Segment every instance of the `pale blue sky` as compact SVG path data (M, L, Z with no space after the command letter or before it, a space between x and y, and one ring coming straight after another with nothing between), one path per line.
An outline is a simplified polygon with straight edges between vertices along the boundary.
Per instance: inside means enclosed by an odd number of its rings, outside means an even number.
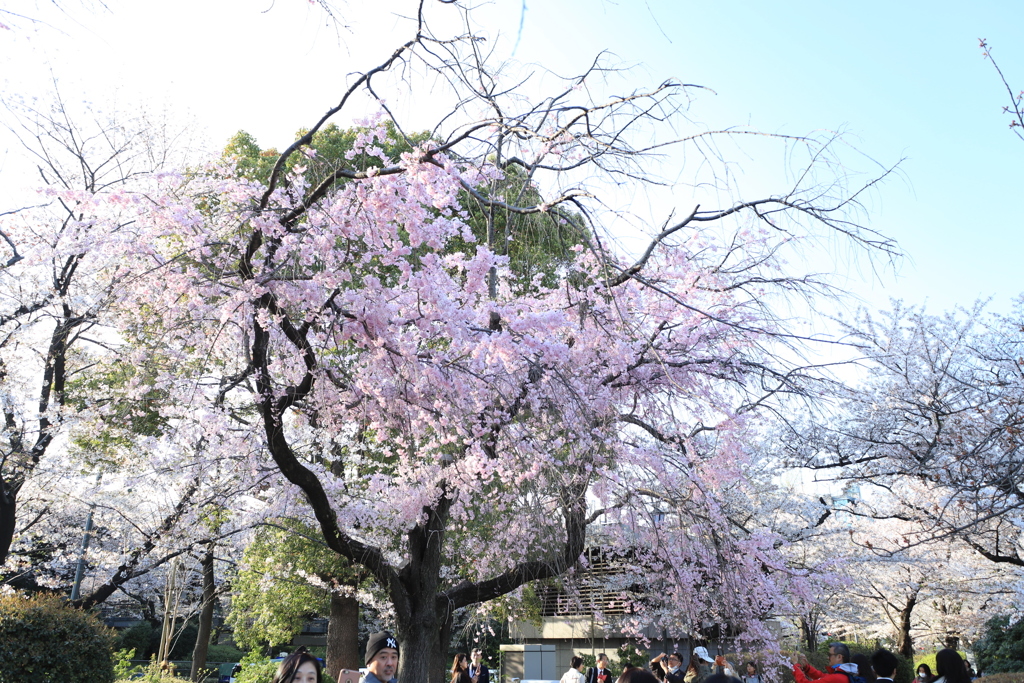
M910 258L899 270L899 277L857 287L872 302L895 296L941 309L991 295L1001 309L1024 288L1019 262L1024 254L1024 144L1007 129L1009 118L1000 112L1008 96L978 46L978 38L986 38L1011 85L1024 90L1024 2L795 2L637 0L620 2L575 0L528 4L520 53L528 53L527 46L569 37L575 52L605 46L626 60L642 62L653 77L673 76L713 88L717 95L701 97L693 108L698 119L723 125L747 123L765 131L801 134L817 129L845 130L859 149L885 165L904 157L902 178L890 181L871 201L870 224L897 239Z
M508 54L516 44L516 58L567 73L581 70L598 50L610 50L625 64L638 64L637 79L648 83L674 78L714 89L695 100L691 114L714 128L744 124L766 131L800 135L817 130L844 130L858 150L885 165L906 157L901 174L869 197L869 225L897 239L909 257L896 276L874 284L866 271L849 285L874 304L891 295L938 310L990 295L1001 310L1024 288L1018 264L1024 244L1021 198L1024 181L1024 144L1007 129L1009 118L999 112L1008 98L990 64L982 58L977 38L986 37L1011 84L1024 90L1024 2L860 2L625 0L526 0L498 0L482 7L478 18L492 35L500 25L499 53ZM263 145L281 145L336 99L344 73L372 65L406 33L401 19L365 18L363 2L338 3L340 13L351 18L352 33L327 28L319 11L303 0L138 2L110 0L109 11L67 3L62 14L46 3L16 3L21 11L45 18L49 24L0 32L0 69L5 93L45 93L51 73L60 79L62 90L83 93L108 106L134 106L139 101L170 104L179 112L190 111L211 141L219 142L241 127L255 134ZM286 110L276 103L282 90L294 93L294 105ZM409 7L408 1L377 2L384 9ZM9 176L15 165L9 153L0 171Z

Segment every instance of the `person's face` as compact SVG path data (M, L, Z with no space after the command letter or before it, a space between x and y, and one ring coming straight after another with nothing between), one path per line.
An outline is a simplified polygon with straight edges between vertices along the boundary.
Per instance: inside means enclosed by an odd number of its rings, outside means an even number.
M923 666L918 668L917 673L920 675L925 675L925 672Z
M316 667L314 663L310 661L305 661L297 669L292 679L292 683L317 683L317 676Z
M842 656L836 652L834 648L829 648L829 653L828 658L829 666L834 666L838 664L842 663Z
M607 658L601 658L597 660L597 662L598 668L605 669L608 667L608 662Z
M748 677L749 676L754 676L756 673L756 669L754 665L750 664L749 663L746 667Z
M482 658L482 653L477 650L472 652L472 659L473 663L478 665Z
M379 679L386 682L393 678L397 669L398 659L398 650L391 648L383 648L375 654L371 661L367 665L367 669L371 672Z
M671 654L666 660L670 669L673 669L678 667L682 664L679 658Z
M469 663L470 662L466 659L462 659L461 661L460 659L460 667L463 671L464 670L468 669Z

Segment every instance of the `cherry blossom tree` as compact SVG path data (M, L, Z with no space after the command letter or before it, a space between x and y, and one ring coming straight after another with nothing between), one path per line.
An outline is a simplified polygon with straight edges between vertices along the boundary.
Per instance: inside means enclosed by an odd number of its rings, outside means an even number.
M1020 487L1022 410L1024 395L1020 305L1007 315L986 315L981 305L972 309L934 317L918 309L898 307L876 319L866 314L848 328L849 335L862 345L869 377L861 384L840 394L837 412L816 423L791 442L791 462L861 484L863 498L851 514L904 520L915 524L899 537L904 547L956 537L992 562L1024 567L1020 545L1022 496Z
M72 598L81 606L96 605L168 560L189 552L194 542L217 535L191 523L204 507L226 495L222 483L209 469L169 471L162 463L167 450L198 445L187 441L187 430L173 431L153 407L161 392L130 392L142 370L130 361L130 339L109 325L107 313L119 283L112 270L126 217L115 203L98 203L93 198L147 185L152 173L174 158L176 166L188 151L187 140L164 137L160 121L138 114L118 120L94 110L69 105L56 93L50 105L8 104L9 124L22 142L44 185L32 202L0 215L0 234L6 248L0 282L4 311L0 316L0 382L4 420L0 461L0 554L5 582L24 589L68 589L80 580L87 590Z
M75 126L59 97L53 111L26 110L16 126L48 191L35 206L27 206L5 212L0 233L5 245L1 275L5 310L0 320L3 332L3 354L0 361L4 419L3 456L0 462L0 561L5 560L17 530L18 495L61 432L63 415L68 407L68 383L102 351L102 342L97 340L98 313L108 302L112 283L96 278L104 266L103 235L90 229L91 217L82 201L54 196L54 192L75 190L92 195L126 183L152 167L143 162L139 140L124 128L104 124L89 132Z
M989 562L960 542L922 544L900 549L902 536L916 532L912 524L899 520L877 521L854 517L841 565L850 580L834 612L846 614L845 622L854 624L869 637L892 637L897 652L911 659L916 651L913 643L923 641L943 648L960 641L971 642L976 638L989 614L1007 607L1015 596L1016 573Z
M778 552L778 536L760 527L738 532L729 519L730 500L739 495L760 409L782 396L812 391L815 373L786 360L800 337L772 307L818 282L786 268L785 256L806 238L836 234L871 249L893 252L893 244L853 221L856 195L835 175L829 139L772 139L807 154L808 165L783 193L706 208L694 202L663 222L634 253L617 246L611 230L630 216L608 211L617 186L634 194L655 180L650 157L667 144L691 145L713 164L716 139L745 132L703 130L640 142L686 122L683 113L688 87L671 81L650 89L600 96L599 80L613 75L599 62L549 97L531 98L487 66L479 35L438 38L428 30L420 2L412 37L383 63L355 76L337 104L278 157L265 183L239 174L230 162L158 178L152 191L108 193L92 200L131 209L134 218L109 277L119 282L119 330L152 330L149 359L140 351L134 362L150 369L132 391L163 391L162 418L186 426L202 450L176 452L183 465L218 463L262 501L261 514L307 518L318 525L331 552L363 566L390 599L402 653L399 678L440 680L454 611L515 592L527 583L578 572L586 546L598 539L619 558L626 628L638 631L653 622L696 628L710 618L753 639L769 637L759 620L808 588ZM331 117L347 112L361 95L383 106L382 118L365 122L351 153L380 160L367 168L339 164L313 185L298 158L315 156L309 145ZM513 268L497 216L542 216L574 237L570 250L525 280ZM408 129L391 109L403 97L416 97L421 79L435 100L445 91L453 104L429 136L395 159L383 151ZM510 176L538 192L494 192ZM637 585L658 593L660 610L638 593ZM475 211L488 228L479 238L469 224Z

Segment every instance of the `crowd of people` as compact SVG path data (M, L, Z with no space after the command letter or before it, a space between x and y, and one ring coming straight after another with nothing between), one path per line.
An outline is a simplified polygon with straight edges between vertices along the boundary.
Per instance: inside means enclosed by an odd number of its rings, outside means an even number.
M737 673L722 655L712 658L705 647L696 647L686 668L682 666L684 659L681 653L677 652L659 654L650 661L650 669L627 665L614 682L606 653L600 653L597 657L596 665L584 671L583 658L576 656L572 658L569 670L562 677L559 683L763 683L757 665L752 661L745 664L742 672Z
M827 672L821 672L810 665L803 654L793 654L793 673L796 683L886 683L891 683L899 661L895 654L885 649L879 649L870 658L862 654L852 656L847 645L843 643L831 643L828 650L829 654ZM943 649L936 654L936 675L932 675L930 667L924 663L918 667L915 683L970 683L974 675L969 662L965 661L955 649Z
M615 683L763 683L757 663L747 661L740 670L735 669L722 655L712 658L705 647L696 647L685 669L683 665L684 658L680 652L662 653L650 661L650 670L628 666L623 671ZM792 656L793 674L796 683L891 683L900 661L896 655L885 649L879 649L870 656L863 654L852 655L848 646L842 643L831 643L828 649L828 665L824 673L810 665L805 655L797 653ZM936 655L936 675L932 675L931 669L925 663L918 667L918 675L914 683L969 683L973 677L971 666L954 649L943 649ZM612 683L607 658L603 653L598 656L597 665L584 674L582 658L574 657L569 671L562 678L560 683Z
M602 652L596 657L596 666L585 668L583 657L572 656L569 669L561 678L559 683L763 683L758 667L754 661L747 661L740 672L733 668L723 656L711 657L707 649L703 646L695 648L684 670L682 653L661 653L650 661L650 670L628 665L613 682L608 656ZM852 655L847 644L835 642L829 645L826 672L812 667L803 653L795 653L792 658L794 683L892 683L900 659L887 649L879 649L869 657L860 653ZM362 683L395 683L399 654L397 639L387 631L370 635L366 650L366 672ZM971 666L954 649L943 649L937 653L935 675L926 663L918 666L914 683L970 683L973 677ZM282 661L272 683L323 683L320 660L301 648ZM461 652L455 656L451 669L451 683L490 683L488 667L482 662L482 650L474 649L470 655Z

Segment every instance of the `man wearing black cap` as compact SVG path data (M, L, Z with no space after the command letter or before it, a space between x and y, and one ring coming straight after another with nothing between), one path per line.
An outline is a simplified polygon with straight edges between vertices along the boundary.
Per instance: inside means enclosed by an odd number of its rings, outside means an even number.
M365 662L368 671L362 683L397 683L395 676L397 669L399 653L397 639L387 631L372 634L369 638L366 647Z

